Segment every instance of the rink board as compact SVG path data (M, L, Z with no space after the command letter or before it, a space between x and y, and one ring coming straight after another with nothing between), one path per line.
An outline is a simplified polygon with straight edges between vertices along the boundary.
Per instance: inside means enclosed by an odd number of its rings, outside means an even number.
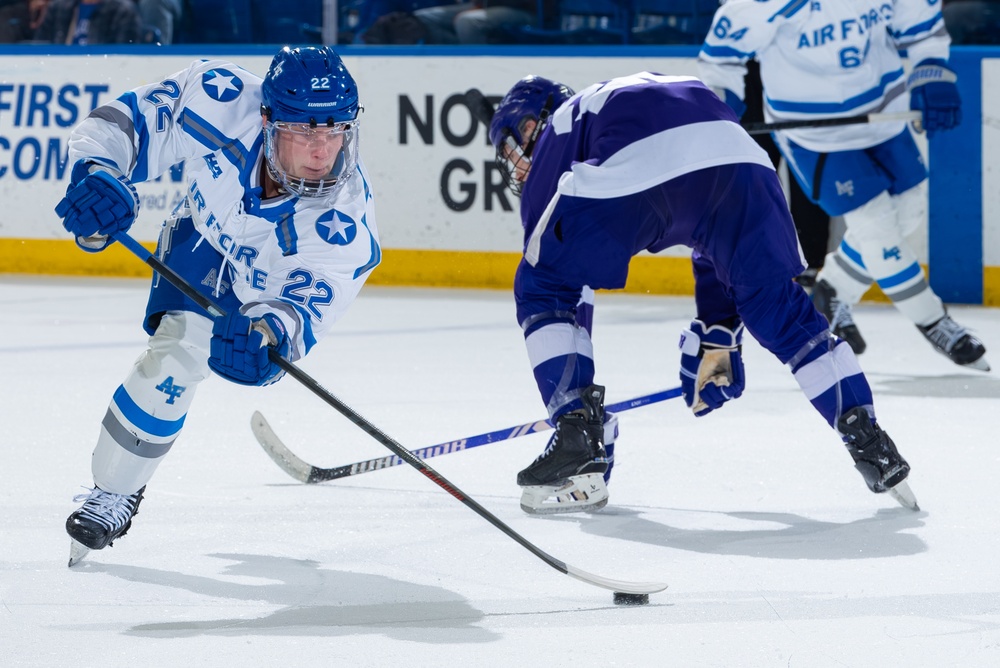
M525 73L542 73L579 89L595 81L646 69L674 75L696 74L695 48L687 47L580 49L408 48L388 49L343 48L346 63L359 84L362 102L362 155L373 181L384 260L371 282L385 284L507 288L511 283L522 244L515 199L503 189L483 127L476 125L459 95L473 86L496 98ZM0 272L140 276L146 269L123 253L83 254L67 238L52 208L64 192L67 178L66 143L70 129L94 108L130 88L157 81L203 57L231 59L258 75L266 70L274 48L120 48L83 56L62 47L7 47L0 50L5 66L0 88L0 195L5 207L0 222ZM955 54L967 113L960 130L929 146L934 177L930 189L929 251L920 259L930 266L932 283L947 301L1000 305L1000 124L994 111L1000 107L1000 50L966 49ZM687 249L677 247L659 255L639 258L630 271L628 291L661 294L691 294L693 287ZM183 165L138 188L143 206L133 236L152 246L161 221L184 198Z

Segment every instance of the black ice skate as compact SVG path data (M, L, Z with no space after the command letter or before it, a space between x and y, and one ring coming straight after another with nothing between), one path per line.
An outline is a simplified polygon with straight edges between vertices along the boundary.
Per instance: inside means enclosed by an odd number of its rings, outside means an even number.
M866 409L862 407L855 407L842 415L838 421L838 429L845 439L845 443L858 469L871 491L878 493L888 492L902 505L913 510L920 510L915 497L905 481L911 468L898 452L892 439L877 424L872 422Z
M556 420L555 431L542 455L517 475L517 483L522 488L521 509L530 514L548 514L598 510L607 504L608 494L603 475L609 466L603 443L604 390L602 386L593 385L584 390L582 397L584 408L561 416Z
M70 515L66 522L66 530L72 540L69 567L83 559L90 550L99 550L113 544L114 540L126 534L131 525L132 518L136 515L145 487L130 495L117 494L105 491L96 487L88 494L82 494L73 498L75 502L83 502L82 506Z
M810 267L794 278L795 282L802 286L810 296L816 283L816 279L819 269Z
M820 280L813 286L811 295L814 306L824 315L830 324L831 331L837 336L847 342L857 356L861 354L866 350L866 344L853 320L850 305L842 302L837 298L835 289L825 280Z
M957 323L947 313L940 320L926 327L918 326L918 328L937 351L946 356L956 364L984 371L990 371L990 367L984 356L986 351L982 342L975 337L964 327Z

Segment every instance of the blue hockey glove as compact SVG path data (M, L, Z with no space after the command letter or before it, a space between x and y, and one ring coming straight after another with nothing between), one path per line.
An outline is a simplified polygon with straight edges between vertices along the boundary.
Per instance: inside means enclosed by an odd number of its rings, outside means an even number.
M922 126L930 139L937 131L952 129L961 122L961 100L956 84L957 76L945 66L945 61L938 59L927 59L920 62L913 70L908 79L907 85L910 93L910 110L923 112Z
M284 359L289 359L290 343L283 324L278 317L268 314L254 319L236 312L215 318L208 362L210 368L220 375L239 384L255 386L267 385L279 381L285 372L268 358L268 347L274 347Z
M129 230L139 210L139 200L136 190L128 179L110 167L90 162L78 161L74 167L66 196L57 204L55 211L63 220L63 227L76 237L77 243L82 249L92 252L103 250L112 242L111 236Z
M680 341L681 357L681 369L680 374L682 394L687 405L692 408L695 416L700 417L720 407L727 401L740 397L745 387L745 374L741 354L742 337L745 326L740 322L733 331L721 324L707 327L700 320L693 320L690 329L683 331Z

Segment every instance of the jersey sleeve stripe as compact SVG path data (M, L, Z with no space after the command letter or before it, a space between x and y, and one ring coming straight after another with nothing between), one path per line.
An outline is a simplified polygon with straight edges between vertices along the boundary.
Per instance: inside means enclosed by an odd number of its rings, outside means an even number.
M181 116L180 123L183 128L188 134L213 151L221 150L226 158L242 172L246 169L248 158L248 152L237 139L232 139L226 136L205 119L201 117L190 109L186 109Z
M133 91L119 97L117 101L127 107L131 112L131 131L129 135L133 146L132 164L129 168L129 178L134 182L143 182L149 179L148 166L148 152L150 140L145 118L139 109L137 96ZM117 124L122 127L121 123L125 118L119 118Z
M297 253L297 246L298 236L293 221L293 215L287 212L280 217L275 227L275 235L283 256L293 255Z
M701 55L711 59L738 59L743 60L752 58L756 52L744 52L728 46L719 46L708 44L706 41L701 48Z
M361 222L369 233L370 243L370 257L368 262L355 270L353 277L356 279L365 273L375 268L381 261L381 251L380 246L373 235L371 233L366 220L367 215L362 217Z
M767 97L767 103L774 111L815 114L845 114L852 111L861 106L891 95L894 91L886 91L889 86L900 81L904 74L903 68L885 74L877 86L841 102L803 102L778 100Z
M105 121L108 123L117 127L128 137L130 145L132 145L135 137L135 125L132 120L124 113L118 109L110 106L103 106L95 109L90 115L93 118ZM133 148L128 165L114 165L114 167L123 173L130 173L136 164L136 152L133 144Z
M784 6L768 19L769 24L779 17L789 18L808 5L811 0L792 0Z

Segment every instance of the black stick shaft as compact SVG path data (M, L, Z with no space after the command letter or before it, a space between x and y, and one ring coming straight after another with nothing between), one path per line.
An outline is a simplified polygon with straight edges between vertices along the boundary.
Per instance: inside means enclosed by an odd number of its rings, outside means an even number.
M269 359L322 400L422 474L489 522L527 550L561 573L568 574L569 570L564 562L551 556L526 539L424 462L333 395L297 366L281 357L274 349L269 348ZM224 311L210 299L193 288L190 284L127 234L122 233L115 238L182 292L213 315L224 315Z
M922 118L920 112L903 112L899 113L872 113L840 118L795 120L770 123L752 123L742 126L750 135L765 134L782 130L816 128L890 121L918 121Z

